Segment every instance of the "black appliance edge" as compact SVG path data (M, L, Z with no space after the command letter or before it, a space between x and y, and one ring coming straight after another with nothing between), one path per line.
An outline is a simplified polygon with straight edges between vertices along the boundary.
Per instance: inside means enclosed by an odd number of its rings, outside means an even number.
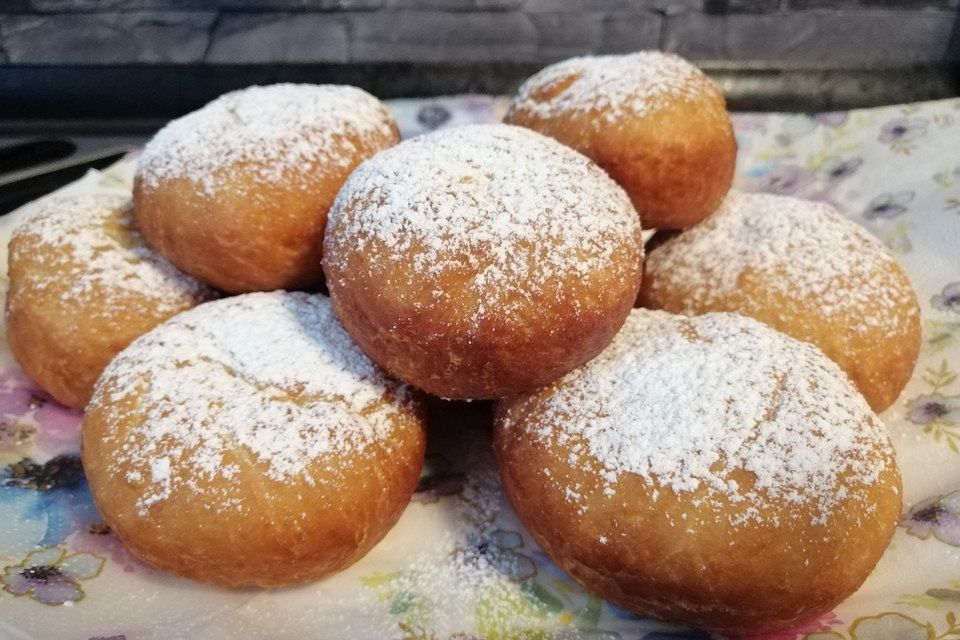
M13 135L35 131L150 132L171 118L193 110L224 92L249 85L282 82L342 83L359 86L382 98L422 97L468 93L508 94L543 65L524 63L445 64L441 63L378 63L366 64L43 66L0 65L0 134ZM771 68L706 62L700 64L723 88L733 111L823 111L856 108L960 96L960 64L858 69Z

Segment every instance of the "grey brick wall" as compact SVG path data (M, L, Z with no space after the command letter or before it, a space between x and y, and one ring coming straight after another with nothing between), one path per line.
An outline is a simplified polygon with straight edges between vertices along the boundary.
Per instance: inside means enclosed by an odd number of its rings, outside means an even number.
M0 0L0 64L218 63L427 61L478 62L488 61L547 62L578 54L620 52L657 47L678 52L699 61L727 61L796 66L890 66L937 62L960 62L960 21L956 0L123 0Z

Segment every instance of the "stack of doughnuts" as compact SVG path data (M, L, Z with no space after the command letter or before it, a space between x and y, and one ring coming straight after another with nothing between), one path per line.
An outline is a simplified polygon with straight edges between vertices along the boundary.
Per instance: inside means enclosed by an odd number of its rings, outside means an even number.
M417 392L387 376L355 346L338 323L326 296L280 289L318 289L322 284L321 250L328 209L350 171L363 160L398 141L397 125L379 100L354 87L285 84L235 91L164 127L140 154L132 195L45 200L14 232L10 244L7 337L15 358L43 389L65 404L85 409L82 441L84 466L94 499L105 520L138 558L166 572L218 585L275 587L315 579L350 565L365 554L397 521L415 488L424 460L424 420ZM228 294L249 293L200 304Z
M16 231L11 242L7 337L23 368L58 400L85 409L82 455L91 490L105 520L140 559L169 573L220 585L273 587L315 579L351 565L387 533L410 499L423 464L425 399L495 400L494 449L506 494L543 551L589 591L637 613L732 634L770 631L820 615L859 588L890 540L900 509L900 479L890 442L875 412L891 405L913 370L919 343L917 304L908 280L888 250L826 205L730 190L737 148L722 93L701 71L674 55L646 53L567 60L537 73L522 86L504 123L450 128L401 142L389 112L376 98L349 86L275 85L232 92L160 130L140 158L131 203L125 198L49 201ZM660 230L645 263L641 227Z

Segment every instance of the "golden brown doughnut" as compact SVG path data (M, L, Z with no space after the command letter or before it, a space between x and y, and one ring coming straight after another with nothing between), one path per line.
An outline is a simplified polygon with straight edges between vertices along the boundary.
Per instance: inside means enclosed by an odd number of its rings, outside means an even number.
M396 125L383 104L362 90L349 86L281 84L242 90L223 95L201 109L166 125L145 147L139 161L134 190L137 221L149 244L181 269L228 292L307 288L321 283L321 246L327 212L345 179L359 162L400 140Z
M363 163L347 181L330 213L324 248L324 266L335 311L361 349L393 375L440 397L459 399L494 398L543 386L594 356L610 341L629 312L631 291L638 291L642 257L639 221L625 193L586 157L533 131L505 125L476 125L442 130L404 142Z
M639 614L686 624L737 637L778 629L822 615L856 590L874 567L894 532L901 508L900 480L892 449L883 426L838 367L813 346L788 337L744 316L714 313L692 318L636 309L613 342L600 356L542 391L503 400L497 410L494 447L506 493L523 523L548 555L587 590Z
M594 160L625 188L642 219L645 228L679 229L691 226L715 210L732 183L737 147L722 91L704 74L679 56L645 50L634 54L575 58L550 65L523 83L505 121L531 128L571 146Z
M319 578L354 563L381 539L401 515L417 483L425 455L421 410L407 388L389 379L355 347L335 319L325 296L275 292L244 295L206 304L174 318L134 342L111 363L99 381L82 426L83 463L99 513L133 553L147 563L169 573L219 585L275 587Z
M194 279L177 271L171 264L148 249L134 227L127 195L89 195L47 198L12 234L9 246L9 288L6 301L6 335L11 351L23 370L60 403L82 409L90 398L95 382L108 362L132 341L166 319L214 296L212 291Z
M717 212L702 223L650 249L639 304L687 315L714 311L729 311L751 316L795 338L815 344L843 368L876 412L892 405L913 372L921 344L919 306L909 280L893 255L873 236L828 205L784 196L732 192Z

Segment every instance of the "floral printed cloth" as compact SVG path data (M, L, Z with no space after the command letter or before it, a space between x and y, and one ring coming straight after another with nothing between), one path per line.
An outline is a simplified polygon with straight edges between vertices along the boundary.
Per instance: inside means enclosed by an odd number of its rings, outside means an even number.
M156 639L417 638L422 639L523 638L656 640L710 638L705 633L641 619L586 594L544 557L503 500L489 456L483 404L434 406L427 466L414 500L395 529L367 557L343 573L309 585L274 591L217 589L157 573L132 558L94 508L78 456L80 415L55 404L18 370L5 346L0 346L0 638ZM861 590L826 616L796 628L764 636L765 640L933 640L960 636L960 300L960 99L824 114L739 114L734 117L740 150L737 179L739 187L827 201L881 238L901 259L919 296L923 321L923 347L915 375L896 404L883 414L898 452L903 477L905 512L890 548ZM443 126L499 121L507 104L503 99L470 96L446 99L395 101L391 105L406 137ZM63 191L129 191L134 161L130 158L103 172L93 172ZM0 259L5 268L9 231L31 208L0 218Z

